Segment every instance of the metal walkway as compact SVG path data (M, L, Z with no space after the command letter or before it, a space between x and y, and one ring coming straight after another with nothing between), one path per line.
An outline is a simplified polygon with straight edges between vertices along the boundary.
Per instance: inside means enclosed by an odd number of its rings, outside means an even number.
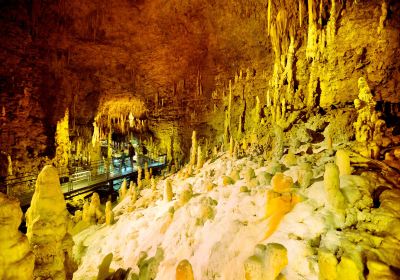
M95 191L96 189L108 187L109 191L118 189L121 181L126 178L137 181L138 166L137 162L132 165L129 159L126 159L124 166L120 161L116 160L111 164L106 161L100 161L92 163L86 169L78 168L72 174L68 174L59 170L61 186L65 198L68 199L78 195ZM36 180L38 174L27 174L23 176L15 178L11 178L6 181L7 190L7 194L19 199L22 207L28 206L29 205L34 192ZM152 170L153 175L161 174L162 169L166 166L165 156L161 156L156 160L148 158L145 160L148 164L148 168ZM16 190L19 185L28 191L21 193ZM141 164L141 165L144 170L144 164Z

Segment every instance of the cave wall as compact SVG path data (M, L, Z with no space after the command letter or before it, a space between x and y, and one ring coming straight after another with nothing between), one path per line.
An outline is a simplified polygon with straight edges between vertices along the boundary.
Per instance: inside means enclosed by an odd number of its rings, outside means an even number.
M246 109L253 110L257 95L263 107L267 102L268 92L276 104L284 98L289 111L311 106L340 106L351 103L357 95L357 79L364 75L377 99L392 102L400 102L399 46L400 4L396 1L295 1L222 0L162 1L131 0L105 1L1 0L0 60L3 66L0 70L0 98L2 110L1 121L1 148L8 151L19 162L27 162L36 155L55 156L54 135L57 123L69 108L71 128L83 127L77 130L90 130L101 100L113 100L120 96L138 98L146 104L146 118L164 124L151 126L155 135L161 135L165 125L172 122L186 129L178 142L185 143L190 141L192 127L200 127L199 135L216 134L219 143L223 130L229 79L236 88L235 76L249 79L234 98L239 106L244 106L239 100L246 99ZM315 102L308 102L310 91Z

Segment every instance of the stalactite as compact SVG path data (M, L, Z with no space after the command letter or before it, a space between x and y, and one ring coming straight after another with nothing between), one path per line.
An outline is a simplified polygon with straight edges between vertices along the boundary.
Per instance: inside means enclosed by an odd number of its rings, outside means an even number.
M268 26L268 35L270 35L271 19L271 0L268 0L268 10L267 14Z
M317 35L317 28L315 20L316 15L315 14L314 0L308 0L308 20L309 18L308 29L307 39L306 56L308 58L314 58L316 53Z
M303 11L301 10L303 10L303 6L301 5L303 5L302 1L304 0L299 0L299 24L301 28L302 26L303 14L302 16Z
M378 34L380 34L384 27L385 22L387 17L388 12L388 8L387 5L386 0L383 0L381 6L381 15L379 21L378 29L377 30Z
M332 4L331 5L329 21L328 22L326 32L326 41L328 46L330 46L333 44L335 36L336 30L336 0L332 0Z

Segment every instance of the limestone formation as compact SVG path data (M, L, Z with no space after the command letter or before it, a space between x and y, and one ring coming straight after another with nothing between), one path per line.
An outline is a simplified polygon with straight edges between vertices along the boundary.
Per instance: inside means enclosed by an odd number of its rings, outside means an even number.
M173 196L172 185L172 181L169 179L167 179L166 181L165 179L164 195L163 197L164 201L168 202L172 200Z
M112 253L108 253L103 259L100 265L99 264L99 269L98 273L97 278L96 280L105 280L111 274L110 271L110 265L112 261L113 257L113 255Z
M248 167L244 175L244 178L247 183L252 182L250 181L256 177L255 172L253 168L249 167L249 169Z
M199 203L199 210L197 214L196 224L199 225L203 225L206 221L214 218L215 214L214 206L217 205L217 201L213 200L212 198L207 196L208 197L202 197Z
M231 180L232 178L235 182L239 180L240 180L240 175L238 170L237 169L233 169L231 173L230 174Z
M197 156L197 168L198 170L202 168L204 164L204 155L202 151L200 144L198 147Z
M359 267L355 261L350 257L346 255L343 255L340 262L337 267L337 279L356 280L363 279L363 267Z
M302 200L298 195L288 192L282 194L271 190L267 192L266 210L264 218L269 218L267 231L266 231L264 239L266 239L272 235L275 231L279 225L285 214L291 211L296 204Z
M381 262L372 260L367 260L367 265L369 273L368 272L367 280L386 280L397 279L398 275L395 274L395 272L391 270L389 266Z
M127 183L126 179L124 179L119 190L119 200L122 201L125 197L127 193Z
M222 176L222 182L223 186L227 186L235 183L233 179L228 176Z
M35 257L31 250L28 240L25 236L18 231L18 228L21 222L22 212L19 205L19 201L17 199L9 197L0 192L0 279L8 280L17 279L33 279L33 273Z
M341 191L340 190L339 169L336 164L331 163L327 163L325 167L324 180L324 185L325 191L327 195L327 199L329 204L332 208L337 210L341 210L345 209L345 199Z
M343 150L338 150L336 153L336 165L338 166L339 170L340 176L345 175L351 175L351 168L350 164L349 151Z
M144 165L144 179L147 180L145 181L150 180L151 174L150 176L150 172L148 166L148 162L146 161Z
M88 224L90 224L90 220L89 209L90 205L88 201L85 201L84 206L83 204L82 217L82 221Z
M88 212L90 224L95 224L99 222L103 216L103 212L101 211L100 204L100 199L98 193L93 193L90 204Z
M71 273L66 266L70 262L70 256L72 256L72 249L73 243L71 235L67 232L67 228L69 221L69 215L66 208L66 205L59 181L57 169L51 166L45 166L38 176L36 183L35 192L31 201L31 205L26 214L27 228L27 235L30 243L35 255L35 262L34 279L65 279Z
M139 167L138 165L137 172L138 170L137 185L139 190L141 190L143 186L142 178L142 174L143 170L140 165Z
M309 187L311 185L311 181L313 178L313 173L311 165L308 163L302 163L301 165L300 163L298 174L298 182L300 186L300 187L305 188Z
M192 136L192 144L190 156L190 160L189 164L192 166L195 166L197 157L197 154L196 156L198 149L197 144L197 140L196 131L193 131Z
M276 192L280 193L289 192L291 189L293 185L293 179L289 176L287 176L282 173L278 172L272 178L271 183L272 189Z
M319 277L320 280L336 280L337 278L337 267L338 263L337 259L334 254L330 252L326 249L319 249L318 254Z
M157 184L154 178L155 177L151 177L150 184L151 182L151 188L153 192L157 190Z
M106 224L108 225L112 225L114 222L114 213L112 209L112 205L111 201L107 201L106 206L105 212L106 218Z
M179 195L178 205L181 206L185 205L192 197L193 195L192 185L190 184L186 184L183 189Z
M276 243L270 243L266 245L259 244L256 248L255 254L247 259L244 264L245 276L245 280L274 280L278 278L280 273L285 267L288 263L287 250L283 245Z
M185 260L180 261L176 268L176 280L194 280L193 272L192 267L189 261L185 259Z

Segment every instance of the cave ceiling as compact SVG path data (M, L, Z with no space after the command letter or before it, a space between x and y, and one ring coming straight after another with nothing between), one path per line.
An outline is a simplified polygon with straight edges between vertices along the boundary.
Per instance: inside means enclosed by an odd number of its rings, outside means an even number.
M2 21L2 36L4 60L3 76L7 79L18 79L16 91L22 94L24 88L29 87L39 99L49 120L53 123L60 119L67 107L81 122L86 123L95 117L97 110L104 102L124 96L139 99L145 103L150 116L155 103L165 103L171 110L163 113L167 116L177 116L182 104L186 106L193 99L197 99L200 86L205 99L210 95L215 85L216 77L228 78L241 68L251 67L251 61L257 58L261 67L269 64L270 46L266 36L264 26L265 18L256 13L257 9L264 11L266 3L259 1L219 1L205 0L183 1L164 1L160 0L148 1L118 0L114 1L96 0L49 1L35 0L32 1L2 1L2 16L7 19Z

